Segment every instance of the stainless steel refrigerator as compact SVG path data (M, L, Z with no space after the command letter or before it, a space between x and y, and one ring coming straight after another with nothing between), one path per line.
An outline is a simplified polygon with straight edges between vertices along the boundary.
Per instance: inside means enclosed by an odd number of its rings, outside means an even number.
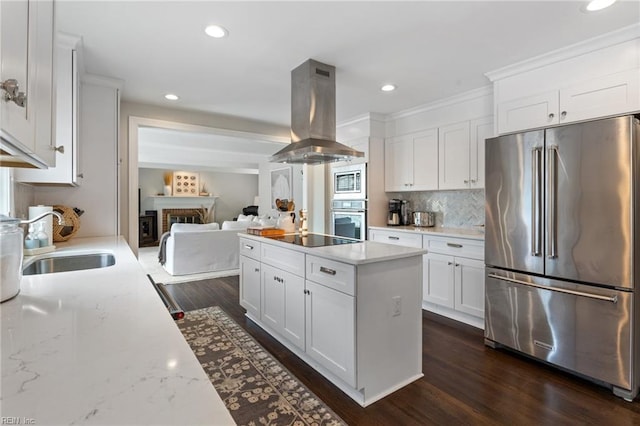
M630 401L637 395L640 384L638 300L640 292L634 288L638 282L640 243L637 232L640 225L640 208L636 208L638 197L640 157L638 150L640 123L634 116L623 116L497 137L486 141L486 218L485 253L486 275L485 312L485 344L507 347L612 387L613 393Z

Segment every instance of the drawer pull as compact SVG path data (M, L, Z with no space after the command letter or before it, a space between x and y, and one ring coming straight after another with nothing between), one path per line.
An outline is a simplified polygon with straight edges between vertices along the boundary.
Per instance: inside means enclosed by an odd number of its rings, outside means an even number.
M246 244L245 243L244 248L248 250L253 250L254 248L253 246Z
M447 246L450 247L457 248L461 248L464 246L461 244L453 243L449 243L448 241Z
M283 283L284 281L284 279L276 276L274 276L273 279L278 282Z
M336 275L336 271L332 269L327 268L323 266L320 267L320 272L322 272L331 275Z
M399 240L400 238L396 236L388 236L388 239L393 240Z

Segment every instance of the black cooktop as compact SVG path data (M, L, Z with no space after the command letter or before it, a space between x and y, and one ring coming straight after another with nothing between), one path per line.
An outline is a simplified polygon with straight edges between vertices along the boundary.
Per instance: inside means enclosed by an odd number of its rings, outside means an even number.
M310 233L304 237L299 234L289 234L282 236L276 236L266 237L276 240L307 247L318 247L357 243L362 241L335 236L331 236L320 234L314 234Z

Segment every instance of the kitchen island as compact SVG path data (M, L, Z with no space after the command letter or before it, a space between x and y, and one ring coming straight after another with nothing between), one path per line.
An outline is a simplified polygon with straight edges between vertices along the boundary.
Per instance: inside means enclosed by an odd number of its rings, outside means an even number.
M367 406L422 376L422 256L426 251L420 248L403 247L368 241L357 241L319 234L293 235L272 238L240 234L240 303L247 311L246 316L272 335L304 361L319 372L362 406Z
M68 243L57 243L56 255L84 252L105 252L114 254L116 262L113 266L97 269L26 276L22 280L20 294L0 305L2 348L1 413L3 424L46 424L177 424L206 424L227 425L235 423L125 241L122 237L74 238Z

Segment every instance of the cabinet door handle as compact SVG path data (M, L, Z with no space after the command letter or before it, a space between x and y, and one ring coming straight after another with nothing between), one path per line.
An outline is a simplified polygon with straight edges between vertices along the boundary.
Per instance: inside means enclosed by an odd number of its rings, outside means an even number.
M5 92L2 97L5 102L13 101L17 105L20 107L25 107L26 105L27 98L24 92L19 92L19 85L17 80L13 79L10 79L0 82L0 89L4 90Z
M396 236L388 236L388 239L393 240L399 240L400 238Z
M319 271L330 275L336 275L336 271L332 269L326 268L328 267L321 266Z
M463 182L466 184L470 183L469 182L469 180L464 180Z
M566 111L562 111L561 114L561 118L564 119L566 117L567 113Z
M84 178L84 177L83 173L80 173L76 175L78 176L76 177L80 178Z
M548 117L551 121L555 116L555 115L554 113L550 113L548 116Z
M455 248L462 248L463 246L462 244L450 243L448 241L447 246Z
M258 268L254 268L254 272L258 272L261 270Z
M64 154L65 148L64 150L64 145L59 145L61 146L52 147L53 150L62 154Z
M304 294L309 295L311 294L310 290L306 289L303 291Z
M254 247L247 244L246 245L245 243L244 248L248 250L253 250L254 248Z
M454 263L450 261L449 262L448 260L447 265L451 265Z
M455 266L458 267L461 265L458 263L456 263Z

